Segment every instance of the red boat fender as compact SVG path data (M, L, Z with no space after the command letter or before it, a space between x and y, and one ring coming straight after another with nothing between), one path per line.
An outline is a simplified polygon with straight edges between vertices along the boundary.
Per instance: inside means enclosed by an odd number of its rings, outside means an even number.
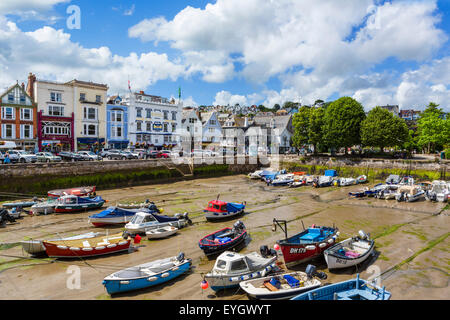
M140 236L137 234L134 239L134 244L139 244L141 240L141 236Z

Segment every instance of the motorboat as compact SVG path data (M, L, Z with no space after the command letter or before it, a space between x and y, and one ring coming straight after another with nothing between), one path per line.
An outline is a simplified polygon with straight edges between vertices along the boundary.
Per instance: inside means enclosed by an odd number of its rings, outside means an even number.
M63 196L72 195L78 196L81 197L88 196L95 193L96 191L96 186L90 186L86 187L80 187L64 189L54 190L48 191L48 197L51 198L59 198Z
M377 194L376 192L374 196L374 197L380 199L387 199L385 200L395 199L399 186L400 185L389 184L387 185L385 185L383 189L378 190Z
M188 224L191 224L192 222L189 218L187 212L183 214L177 214L173 217L165 216L150 212L145 212L141 211L136 213L132 219L125 226L126 231L132 234L138 234L140 233L145 234L148 230L155 229L167 226L173 226L179 229L184 227Z
M90 223L97 227L101 227L107 225L116 225L125 224L129 223L132 219L138 212L155 213L160 213L160 210L156 210L147 208L133 209L125 209L117 207L108 207L107 209L97 214L89 216L89 223Z
M49 198L48 200L36 203L31 208L31 212L35 215L39 215L43 214L45 215L53 213L55 209L57 203L57 199L53 198Z
M98 209L102 207L106 201L99 196L93 197L80 197L73 195L69 195L67 196L63 196L57 199L54 211L57 213L73 213L91 210Z
M327 187L332 186L335 179L333 176L321 176L313 182L313 186L317 188L322 187Z
M247 236L247 231L245 226L243 222L237 221L232 228L228 227L222 229L214 232L202 238L199 242L199 246L207 256L221 253L225 251L235 247L244 242Z
M353 178L340 178L335 180L335 185L338 186L348 186L355 185L357 182L357 180Z
M208 221L216 221L228 219L232 219L233 218L243 214L247 203L234 203L222 201L218 200L213 200L209 202L207 208L204 209L205 217Z
M404 201L409 202L413 202L425 197L425 192L419 187L421 186L409 185L404 185L400 187L399 187L397 192L395 196L395 199L399 202Z
M425 199L429 201L443 202L447 202L449 200L450 196L450 183L443 181L436 180L431 183L431 188L425 192Z
M268 185L277 186L284 186L289 185L289 184L294 182L294 174L282 174L284 175L279 175L274 178L276 179L274 179L269 182L268 181Z
M146 232L147 238L150 240L155 239L159 239L166 238L178 232L178 228L177 228L173 226L166 226L158 228L147 230Z
M391 174L393 175L389 175L385 182L387 184L399 184L401 179L399 175L397 175Z

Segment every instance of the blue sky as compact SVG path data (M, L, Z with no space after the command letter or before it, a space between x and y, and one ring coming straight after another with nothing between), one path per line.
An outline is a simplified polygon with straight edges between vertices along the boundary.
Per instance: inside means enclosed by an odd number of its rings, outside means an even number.
M43 0L30 9L37 0L3 0L5 4L0 4L0 19L16 24L16 35L32 38L33 48L44 54L46 42L61 37L61 41L50 45L57 55L70 47L67 53L61 53L60 65L43 64L39 54L24 56L21 67L19 61L8 64L8 59L0 53L0 70L18 71L10 79L25 79L28 72L36 72L41 77L65 80L73 74L110 85L112 94L126 91L129 76L134 90L141 90L166 97L176 96L180 85L186 104L264 104L269 107L290 100L298 100L306 105L317 99L330 100L346 95L355 97L368 109L380 104L399 104L403 108L421 108L431 100L436 101L447 110L450 91L448 76L439 71L449 67L450 0L402 0L394 1L358 0L349 1L339 7L336 1L323 1L316 6L305 0L285 0L275 3L269 0L249 0L244 3L236 0L198 1L50 0ZM108 51L99 57L99 61L116 61L109 66L95 67L95 57L85 64L94 63L92 73L88 69L77 72L85 54L94 57L103 46ZM68 5L77 5L81 10L81 30L69 30L66 24ZM0 22L0 43L15 49L1 34L10 27Z

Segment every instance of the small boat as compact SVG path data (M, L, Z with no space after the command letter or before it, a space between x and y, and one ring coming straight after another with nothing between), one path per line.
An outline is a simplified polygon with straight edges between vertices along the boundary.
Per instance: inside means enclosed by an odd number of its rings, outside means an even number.
M276 256L265 258L255 252L243 255L236 252L226 251L219 255L211 272L207 273L204 278L208 283L212 290L216 291L238 287L240 282L245 280L262 277L272 271L277 267L275 262L277 258Z
M289 185L290 188L296 188L301 186L305 186L306 184L306 177L305 179L295 180L291 183Z
M365 191L366 190L361 190L359 191L349 192L349 196L352 197L357 198L364 197L366 196Z
M359 176L356 179L356 183L358 184L362 184L367 182L367 176L363 175Z
M368 259L371 255L374 249L374 240L370 240L369 236L362 231L359 231L359 236L350 238L336 244L324 251L324 256L328 266L328 269L337 269L351 267L359 264L363 262Z
M374 196L375 198L382 199L390 200L391 199L395 199L396 194L399 186L391 184L392 185L385 185L383 189L378 190L378 191Z
M339 235L338 228L332 227L316 226L314 225L290 237L287 236L287 232L286 221L281 221L274 219L274 230L276 230L276 225L282 222L285 224L284 230L285 234L285 239L276 241L282 251L284 260L286 267L289 267L297 264L306 262L314 258L321 256L323 252L334 244Z
M400 182L400 176L398 175L389 175L385 182L387 183L385 184L399 184Z
M8 210L7 210L10 216L14 218L15 219L20 219L21 217L21 213L23 212L22 208L18 208L14 207L12 209Z
M402 185L404 186L399 187L399 188L395 196L395 199L399 202L404 201L409 202L413 202L425 197L425 192L418 186Z
M321 281L313 276L310 272L316 269L310 268L312 265L308 265L306 272L296 272L280 274L271 276L243 281L239 283L240 288L245 291L249 297L262 300L278 300L291 298L300 294L319 287L321 286Z
M109 295L152 287L169 281L180 276L188 271L192 264L192 260L185 258L183 253L181 253L177 256L158 260L143 264L116 272L104 278L103 283Z
M244 213L245 206L246 206L245 202L240 204L238 203L230 203L217 200L209 201L208 206L204 211L205 213L205 218L209 221L215 221L233 218L240 215Z
M192 222L189 218L187 213L182 214L177 214L173 217L166 216L157 214L153 212L149 212L139 211L134 216L125 226L126 231L132 234L137 234L141 233L144 234L148 231L152 229L159 228L167 226L173 226L177 228L181 228L185 227L188 223L191 224Z
M357 180L353 178L341 178L336 180L335 181L335 185L338 186L346 186L355 185L357 182Z
M147 234L148 239L159 239L166 238L178 232L178 228L177 228L173 226L164 226L166 227L162 227L153 229L146 231L146 236Z
M49 198L47 201L39 202L35 204L31 207L31 211L33 215L37 215L44 214L44 215L53 213L56 205L58 201L54 198Z
M199 246L204 252L207 256L221 253L234 247L240 244L246 239L247 235L247 231L245 226L242 221L238 221L233 225L233 229L228 227L215 232L204 237L199 241Z
M381 288L371 284L367 281L359 278L359 274L357 274L357 278L321 287L299 295L290 300L389 300L391 297L391 293L385 290L385 287Z
M2 207L7 209L18 208L26 208L31 207L37 203L37 201L16 201L18 202L4 203L1 205Z
M450 184L449 184L444 181L442 181L436 180L432 182L430 189L425 192L425 198L427 201L446 202L447 202L450 196Z
M285 174L283 175L277 175L275 179L268 182L268 185L277 186L285 186L289 184L294 182L294 175L292 174Z
M262 180L266 182L266 183L273 180L279 175L285 174L287 173L286 170L274 171L268 171L264 170L260 175Z
M91 238L86 238L74 240L47 240L41 241L44 247L48 256L54 258L72 258L89 257L110 254L128 250L131 244L131 238L124 239L123 234L121 233L106 236L104 235Z
M54 209L55 213L71 213L91 210L100 208L104 205L105 201L99 196L93 198L87 197L80 197L73 195L69 195L67 196L63 196L58 199Z
M97 227L101 227L106 225L110 225L125 224L129 223L132 219L138 212L153 213L159 213L159 210L157 211L146 208L134 209L125 209L117 207L108 207L107 209L97 214L89 216L89 223L90 223Z
M81 197L86 196L88 196L95 193L97 187L93 186L89 186L87 187L81 187L65 189L56 190L48 191L48 197L51 198L59 198L63 196L69 195L73 195Z
M45 253L46 251L42 240L27 240L25 241L21 241L22 248L28 253L32 255L40 255ZM61 238L50 240L48 241L54 241L75 240L84 239L97 237L100 233L97 233L92 232L88 233L71 237Z
M374 197L378 192L386 188L386 184L378 183L380 184L376 184L372 189L366 188L364 192L366 196L370 197Z
M313 182L313 186L316 188L323 187L328 187L333 185L333 181L335 180L333 176L321 176Z
M12 217L9 213L7 209L0 209L0 227L5 227L7 222L14 223L16 222L14 217Z
M154 205L155 204L148 199L144 202L138 203L131 202L133 203L118 203L117 202L116 207L123 209L136 209L145 208L152 204Z

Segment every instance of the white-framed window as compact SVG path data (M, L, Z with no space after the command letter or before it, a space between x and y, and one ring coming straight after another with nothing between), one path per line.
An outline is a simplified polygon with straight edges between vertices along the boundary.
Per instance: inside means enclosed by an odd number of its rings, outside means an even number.
M31 125L20 125L21 139L33 139L33 126Z
M119 126L114 126L110 129L112 130L111 133L111 137L114 138L123 138L123 128Z
M215 129L213 128L208 128L208 132L210 133L214 133L215 131Z
M9 92L8 95L8 102L10 102L10 103L14 102L14 94L13 92Z
M97 120L98 115L98 111L96 107L84 107L84 120Z
M172 132L175 132L176 130L176 124L172 124Z
M189 123L193 123L191 124L196 123L196 119L194 118L189 118Z
M151 130L152 123L150 122L146 122L146 130L147 132L151 132L152 128Z
M53 102L62 102L62 94L60 93L54 92L50 92L50 101Z
M60 106L50 105L48 107L48 115L51 116L63 117L64 115L64 106Z
M136 128L137 126L136 130L138 131L142 131L142 122L136 122Z
M163 130L164 132L168 132L168 123L164 123L163 126Z
M70 134L70 128L66 126L45 126L43 131L45 135L65 135L69 136Z
M21 108L20 111L20 118L21 120L32 121L33 119L33 109L27 108Z
M211 125L216 125L216 120L211 120L209 121Z
M95 124L84 124L84 136L97 136L97 125Z
M2 138L7 139L15 139L15 125L13 124L2 124L2 128L1 126L2 132Z
M142 116L142 108L136 108L136 117L141 118Z
M163 112L164 116L164 120L168 120L168 113L170 112L166 111L165 111Z
M101 103L101 95L96 95L96 101L97 103Z
M175 121L176 121L177 112L176 114L176 112L172 112L172 120Z
M2 107L2 119L5 120L15 120L15 108L11 107Z
M80 93L80 101L85 101L86 99L86 94L84 93Z
M169 140L170 136L164 136L164 141L165 143L170 142L170 138Z
M116 110L112 110L114 111L111 111L111 120L112 122L121 123L123 122L123 111Z
M146 117L147 119L151 119L152 110L150 109L146 109Z

